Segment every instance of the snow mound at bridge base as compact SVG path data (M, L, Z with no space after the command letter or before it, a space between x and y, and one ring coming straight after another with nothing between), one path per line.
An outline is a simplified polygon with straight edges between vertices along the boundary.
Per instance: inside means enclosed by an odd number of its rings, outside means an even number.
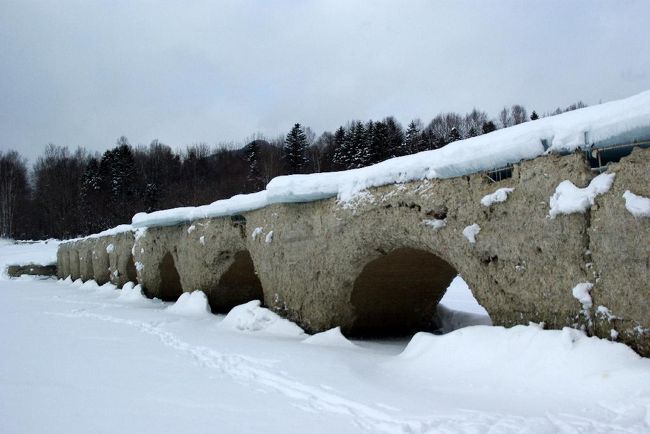
M286 336L300 336L304 335L304 331L296 324L279 316L270 310L262 307L260 300L254 300L247 303L234 307L219 324L220 329L243 332L262 332L270 334Z
M178 315L184 316L203 317L201 316L211 315L211 311L209 307L207 296L202 291L196 290L196 291L183 293L173 305L169 306L166 310L171 313Z
M460 388L464 384L483 384L486 388L502 391L513 391L559 394L587 399L620 398L635 396L643 397L650 412L650 383L647 377L650 367L650 360L641 357L625 345L594 337L588 337L581 331L569 328L558 330L545 330L535 325L508 328L480 326L464 328L445 335L416 334L399 357L386 365L389 370L406 371L427 381L438 381L437 373L444 372L447 380L453 382L457 381Z

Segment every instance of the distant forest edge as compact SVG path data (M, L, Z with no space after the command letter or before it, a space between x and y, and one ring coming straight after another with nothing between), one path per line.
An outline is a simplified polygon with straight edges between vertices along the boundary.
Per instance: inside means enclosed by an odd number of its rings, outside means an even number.
M310 128L296 124L287 135L272 139L257 135L241 148L235 149L224 146L214 149L204 144L192 145L179 152L155 139L149 146L131 146L126 137L119 137L115 147L101 154L88 152L84 147L72 152L65 146L49 145L29 170L25 160L17 151L0 152L0 236L18 239L69 238L94 233L131 221L132 216L138 212L206 204L238 194L259 191L274 177L287 174L335 171L368 166L390 158L440 148L455 141L540 118L535 111L529 117L524 106L514 105L501 111L497 119L490 119L486 113L475 109L465 115L450 112L437 115L425 127L420 120L414 120L405 128L391 116L379 121L352 121L332 132L325 132L317 139ZM543 116L550 116L585 107L585 103L579 102L564 109L559 108Z

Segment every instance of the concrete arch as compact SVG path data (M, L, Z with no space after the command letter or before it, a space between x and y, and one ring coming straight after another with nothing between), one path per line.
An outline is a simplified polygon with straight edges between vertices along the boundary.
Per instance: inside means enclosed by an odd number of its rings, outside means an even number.
M425 250L406 247L394 250L368 262L355 279L350 299L353 310L353 321L346 331L353 335L367 336L392 334L397 335L410 333L421 330L430 330L434 327L436 307L451 282L458 273L454 267L441 258Z
M241 250L234 253L231 264L221 276L215 287L205 289L211 309L215 313L220 313L227 312L234 307L240 304L253 300L259 300L263 301L264 297L261 283L256 273L252 258L248 250Z

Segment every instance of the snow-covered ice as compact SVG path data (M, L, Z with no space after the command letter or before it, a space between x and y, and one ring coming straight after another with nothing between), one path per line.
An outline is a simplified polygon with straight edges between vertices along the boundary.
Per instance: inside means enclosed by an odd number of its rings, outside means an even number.
M483 197L480 202L483 206L488 207L495 203L498 203L506 201L508 197L508 195L514 191L514 188L500 188L494 192Z
M634 194L628 190L626 190L623 195L625 202L625 206L628 211L635 217L639 218L646 217L650 217L650 198L648 198Z
M199 207L186 207L136 214L132 221L134 227L162 226L209 217L218 217L242 213L277 203L305 202L334 197L344 204L349 202L369 188L424 179L449 178L502 167L553 152L571 152L577 149L610 145L614 142L626 143L636 139L650 137L650 90L625 99L614 101L524 123L487 134L454 142L442 148L387 160L371 166L346 171L298 175L282 176L272 179L264 191L236 196Z
M602 173L591 180L590 184L584 188L580 188L576 186L570 181L566 180L561 182L556 188L556 190L549 200L549 217L554 218L558 215L562 214L583 213L595 203L595 196L608 192L614 181L615 173Z

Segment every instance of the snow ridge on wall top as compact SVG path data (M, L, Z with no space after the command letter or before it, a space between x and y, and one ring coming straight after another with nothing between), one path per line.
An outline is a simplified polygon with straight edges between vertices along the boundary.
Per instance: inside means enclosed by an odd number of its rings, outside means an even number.
M348 201L361 191L372 187L432 178L451 178L501 167L550 153L572 152L578 148L592 145L596 147L607 145L609 139L632 134L650 138L650 90L631 97L521 124L480 136L457 141L439 149L391 159L368 167L338 172L282 176L272 179L264 191L237 196L196 207L186 207L136 214L132 221L133 228L171 225L203 218L227 216L257 209L276 203L308 202L333 197L343 202Z
M88 235L88 236L71 239L65 240L67 241L60 243L62 244L73 243L71 242L81 241L98 238L106 236L111 236L126 232L132 232L136 229L132 225L122 224L95 234Z

